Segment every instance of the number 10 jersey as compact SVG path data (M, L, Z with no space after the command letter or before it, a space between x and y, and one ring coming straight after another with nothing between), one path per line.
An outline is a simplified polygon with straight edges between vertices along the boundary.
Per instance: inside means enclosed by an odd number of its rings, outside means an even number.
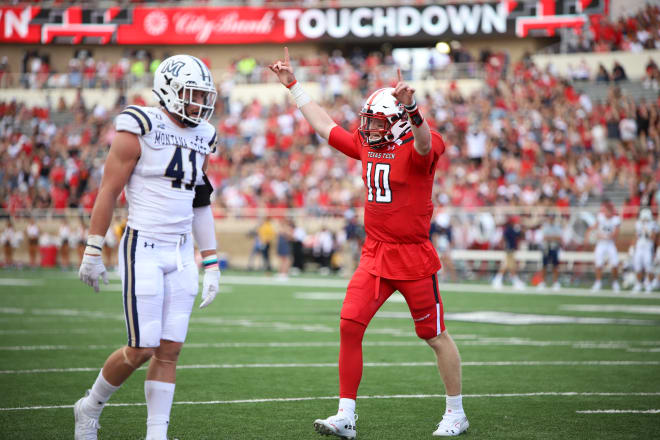
M432 196L433 183L438 159L444 152L444 143L439 133L431 132L431 151L422 157L414 148L414 139L411 133L389 145L378 149L362 146L360 135L356 130L352 134L337 125L332 130L329 137L329 144L346 155L362 162L362 177L366 191L364 220L366 236L359 264L371 274L391 279L406 280L422 279L433 274L440 269L440 261L430 239L430 222L433 211Z
M195 192L195 185L204 185L202 167L206 156L215 150L216 132L212 125L205 121L195 127L178 127L161 108L129 106L115 118L116 131L126 131L137 135L140 143L141 154L125 188L129 211L127 225L132 229L139 230L142 237L157 237L161 240L170 241L177 241L180 235L188 234L192 231L193 203Z

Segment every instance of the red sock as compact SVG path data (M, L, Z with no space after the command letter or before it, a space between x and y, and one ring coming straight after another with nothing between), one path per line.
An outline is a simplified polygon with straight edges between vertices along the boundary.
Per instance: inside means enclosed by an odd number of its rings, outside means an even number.
M340 342L339 365L340 398L347 398L355 400L357 395L357 391L360 383L363 369L362 342L366 326L351 320L340 319Z

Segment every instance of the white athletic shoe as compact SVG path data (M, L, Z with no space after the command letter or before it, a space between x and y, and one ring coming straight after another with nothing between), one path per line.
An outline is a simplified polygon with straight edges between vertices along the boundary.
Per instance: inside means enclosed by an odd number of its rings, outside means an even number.
M560 291L561 289L561 284L559 282L555 282L552 286L552 289L555 291Z
M492 284L491 284L494 289L502 289L503 285L501 280L498 280L497 278L492 281Z
M632 292L640 292L642 290L642 286L641 283L637 282L634 286L632 290Z
M83 401L89 394L89 389L83 398L79 399L74 405L75 430L74 439L77 440L97 440L97 433L100 428L98 418L91 417L84 412L82 407Z
M526 288L526 284L521 280L517 278L515 278L513 282L513 285L514 289L519 290L523 290Z
M601 289L601 283L600 281L596 281L590 290L594 292L602 290Z
M541 282L537 285L537 290L542 290L547 288L547 286L545 282L543 281Z
M618 292L620 291L620 285L618 281L614 281L612 285L612 287L613 291Z
M433 436L457 436L464 432L468 429L469 425L467 417L463 414L455 415L457 414L444 414L442 421L438 425L436 431L433 432Z
M315 431L322 435L331 435L339 437L342 439L356 439L356 429L355 422L357 419L357 413L354 418L343 415L337 414L324 419L318 419L314 421L314 427Z

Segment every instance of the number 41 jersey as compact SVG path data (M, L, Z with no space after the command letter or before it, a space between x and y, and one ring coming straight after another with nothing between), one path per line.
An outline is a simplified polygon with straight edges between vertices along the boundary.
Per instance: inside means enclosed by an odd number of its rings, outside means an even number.
M165 240L177 241L179 235L190 233L192 229L193 201L195 194L195 185L204 185L202 167L206 156L215 150L216 132L212 125L205 121L193 128L189 127L183 128L176 125L161 108L149 107L129 106L115 118L116 131L126 131L137 135L140 143L141 154L125 188L129 210L127 226L140 232L140 236L150 236Z

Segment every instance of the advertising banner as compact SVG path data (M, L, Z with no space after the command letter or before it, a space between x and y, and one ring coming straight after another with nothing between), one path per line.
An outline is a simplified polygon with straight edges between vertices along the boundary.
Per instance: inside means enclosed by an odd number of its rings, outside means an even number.
M128 8L113 7L105 9L19 7L0 7L0 43L59 43L124 44L128 45L147 44L223 44L284 43L306 41L330 42L335 41L387 40L392 41L413 40L417 41L469 37L486 38L501 35L515 35L519 37L553 35L558 27L581 27L587 22L589 15L604 13L608 0L540 0L535 2L505 0L496 2L379 7L336 8L175 7L171 8L142 7Z

